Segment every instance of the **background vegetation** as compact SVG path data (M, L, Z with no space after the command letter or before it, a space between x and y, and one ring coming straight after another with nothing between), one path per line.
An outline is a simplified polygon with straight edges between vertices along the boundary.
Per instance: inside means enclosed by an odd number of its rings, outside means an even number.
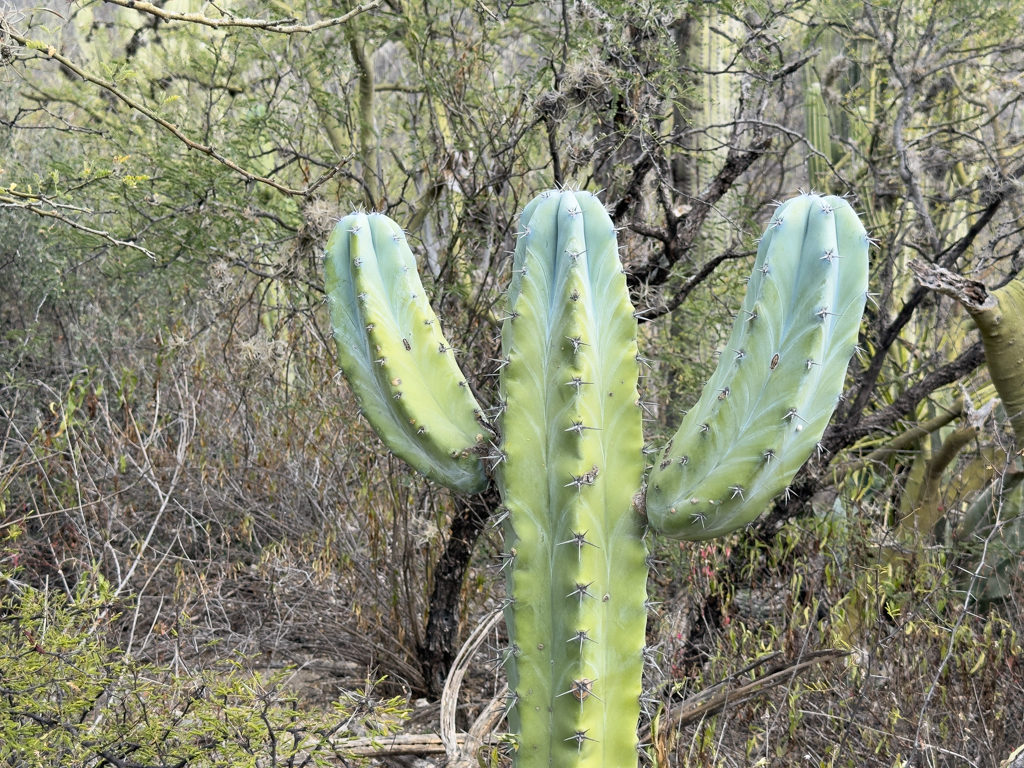
M996 766L1024 741L1020 451L988 380L978 335L956 303L918 287L905 264L918 257L998 287L1022 271L1023 3L1003 0L718 3L615 0L373 0L361 6L340 2L83 0L36 6L10 1L0 7L0 517L0 760L9 765L269 765L340 761L346 741L395 729L434 730L444 681L461 643L503 600L497 533L485 524L496 500L452 498L388 455L359 414L337 368L323 298L320 255L335 220L355 206L379 209L406 226L438 314L481 401L493 407L499 304L521 205L553 183L600 189L616 223L649 363L643 385L649 444L660 447L713 369L773 201L806 187L854 196L876 241L869 308L846 394L817 456L755 525L730 539L696 546L651 539L656 564L644 757L657 765ZM484 644L471 667L457 721L465 728L504 686ZM699 710L700 701L763 679L765 691ZM411 765L412 757L390 753L375 759Z

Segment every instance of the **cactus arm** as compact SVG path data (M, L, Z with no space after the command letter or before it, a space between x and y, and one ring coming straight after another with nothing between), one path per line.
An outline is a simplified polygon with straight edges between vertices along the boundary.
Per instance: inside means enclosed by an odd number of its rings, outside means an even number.
M783 204L776 212L761 243L744 302L718 366L699 399L661 455L648 482L647 515L653 527L671 537L698 540L724 535L752 521L787 484L813 451L838 401L865 303L867 282L867 237L855 214L843 198L802 195Z
M989 371L1015 433L1018 447L1024 446L1024 280L1020 277L991 293L996 308L979 308L971 313L981 333Z
M428 477L458 492L481 492L488 483L479 455L485 429L476 421L481 414L425 296L411 251L399 226L381 214L354 213L338 223L328 243L325 278L332 323L343 370L369 423L393 452Z
M521 220L502 343L509 363L502 368L501 395L507 406L501 420L505 461L499 468L498 479L508 517L505 521L510 602L505 612L512 645L509 655L510 726L520 739L515 758L517 766L635 766L645 622L646 565L641 518L630 503L643 473L641 422L637 399L636 325L618 258L612 223L600 203L587 193L551 192L528 205Z

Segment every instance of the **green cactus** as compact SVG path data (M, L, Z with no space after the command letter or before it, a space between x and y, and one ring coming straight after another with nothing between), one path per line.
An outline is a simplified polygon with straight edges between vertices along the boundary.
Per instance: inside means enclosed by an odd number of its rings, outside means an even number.
M763 238L744 305L721 364L651 475L644 518L641 492L645 463L638 390L637 327L619 259L614 227L602 204L590 193L553 190L531 201L522 214L502 335L499 441L492 471L502 496L506 549L509 722L518 739L515 761L518 767L635 766L646 624L646 523L674 537L701 538L725 534L747 523L782 489L816 445L837 400L865 301L867 236L846 200L803 195L780 206ZM342 364L370 422L393 450L422 472L458 490L478 490L487 482L478 463L485 429L475 433L479 411L450 356L423 295L399 227L382 216L354 214L339 223L328 248L327 283ZM684 498L686 514L672 512Z
M1024 446L1024 354L1024 272L1017 278L1001 288L991 292L988 300L981 306L966 305L979 329L983 341L987 365L1008 417L1015 432L1018 448Z
M973 597L983 605L1006 598L1011 594L1015 571L1020 564L1024 545L1024 472L1019 471L1019 464L1015 471L998 478L983 491L968 508L956 532L957 540L973 547L975 551L966 557L958 579L964 589L972 589ZM991 528L998 523L999 527L994 533ZM980 566L982 559L986 565Z
M517 754L519 766L592 765L625 766L635 764L645 629L647 568L642 519L631 504L645 468L638 392L636 325L618 255L614 227L603 206L591 194L566 192L541 195L522 214L502 339L505 358L501 379L503 452L506 458L498 467L499 486L508 515L505 525L510 564L507 589L513 600L505 612L512 645L509 685L515 696L509 725L521 734Z
M700 540L723 535L744 526L758 516L772 498L781 492L815 449L842 392L847 364L854 352L867 289L867 236L851 206L843 198L803 195L780 205L762 237L744 301L719 365L651 473L647 495L647 515L654 528L674 538Z
M994 385L1003 403L1003 407L1014 431L1018 447L1024 446L1024 372L1024 270L1000 289L989 291L983 283L965 278L940 267L916 260L908 264L922 285L957 299L970 314L980 333L984 348L986 362Z
M392 451L423 474L456 492L480 492L489 484L479 456L487 429L480 423L481 411L454 359L454 351L444 337L421 285L414 258L399 226L381 214L354 213L339 221L328 243L325 270L325 285L341 366L365 417Z
M829 189L830 173L829 163L832 157L830 136L831 130L828 111L822 94L821 83L808 79L805 85L804 100L805 130L806 138L809 145L807 159L808 178L811 189L826 193Z

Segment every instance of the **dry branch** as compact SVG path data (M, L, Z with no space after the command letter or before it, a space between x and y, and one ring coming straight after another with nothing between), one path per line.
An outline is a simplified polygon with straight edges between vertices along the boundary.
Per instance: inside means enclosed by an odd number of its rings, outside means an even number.
M104 2L135 10L141 13L147 13L166 21L181 21L216 28L233 27L248 28L285 34L308 33L343 24L356 16L379 6L379 0L373 0L340 16L322 20L306 25L294 24L294 19L262 19L225 17L221 18L211 18L199 13L180 13L170 12L143 0L104 0Z
M246 170L211 146L195 142L187 136L175 125L163 118L141 103L130 97L113 83L89 73L52 48L39 41L31 40L12 30L10 34L11 38L27 48L39 51L38 56L53 59L84 80L99 86L170 133L189 148L205 154L245 178L248 182L261 183L289 196L307 196L340 170L340 166L331 169L305 189L297 189L289 187L271 178L258 175Z
M683 727L720 712L728 705L742 703L767 690L792 680L795 675L808 669L823 661L833 660L847 656L848 652L831 649L809 653L789 662L785 662L774 666L762 677L745 685L725 689L724 684L773 659L777 655L771 655L749 666L732 676L684 701L674 708L668 718L673 727ZM641 733L642 740L651 734L649 725Z
M822 662L846 657L848 652L830 649L810 653L793 660L774 665L763 677L743 685L725 687L728 682L736 680L742 675L777 658L779 654L771 654L755 662L717 684L689 698L673 708L667 721L674 727L683 727L720 712L727 706L742 703L770 689L789 682L798 674L804 672ZM339 755L346 757L376 757L398 755L428 756L446 754L445 746L441 736L434 734L402 734L383 739L361 739L350 741L339 747ZM469 735L478 748L485 743L495 743L501 740L506 734L489 734L478 727L482 724L489 731L496 722L495 711L500 715L502 708L493 706L502 699L497 698L484 707ZM467 734L456 734L455 741L460 747L467 743ZM641 741L650 736L650 725L641 730Z

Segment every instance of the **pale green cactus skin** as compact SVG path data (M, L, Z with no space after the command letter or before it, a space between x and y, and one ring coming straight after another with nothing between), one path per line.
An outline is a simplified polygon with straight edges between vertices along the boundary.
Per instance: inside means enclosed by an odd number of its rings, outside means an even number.
M632 503L644 470L641 416L638 400L637 325L619 261L614 227L602 204L588 192L549 192L528 205L521 218L502 340L506 363L501 370L503 461L498 467L499 485L506 510L505 537L509 556L507 590L514 600L505 610L511 645L509 676L511 729L520 734L516 760L518 766L635 766L646 615L646 549L642 539L643 521Z
M818 442L839 396L864 304L867 273L867 236L845 199L803 195L780 206L761 242L745 301L720 365L650 476L644 517L641 491L645 464L638 385L637 326L619 258L615 229L602 204L590 193L563 190L544 193L527 205L521 217L503 329L500 374L500 442L489 455L503 502L507 591L509 723L517 737L516 768L630 768L635 766L646 626L647 524L673 537L700 539L730 533L754 518L791 478ZM424 297L413 259L399 227L384 216L353 214L339 223L328 246L327 287L342 365L369 421L392 450L429 477L457 491L481 491L488 481L479 460L488 429Z
M840 398L849 359L854 353L867 290L869 241L862 225L845 198L801 195L779 206L762 238L745 298L717 368L650 475L646 500L648 517L654 528L675 539L701 540L723 535L750 523L784 489L815 448Z
M421 285L415 260L399 226L381 214L354 213L339 221L328 243L325 267L325 285L341 365L364 415L391 451L428 477L455 491L480 492L489 484L480 456L487 430L479 423L480 409L459 368Z

